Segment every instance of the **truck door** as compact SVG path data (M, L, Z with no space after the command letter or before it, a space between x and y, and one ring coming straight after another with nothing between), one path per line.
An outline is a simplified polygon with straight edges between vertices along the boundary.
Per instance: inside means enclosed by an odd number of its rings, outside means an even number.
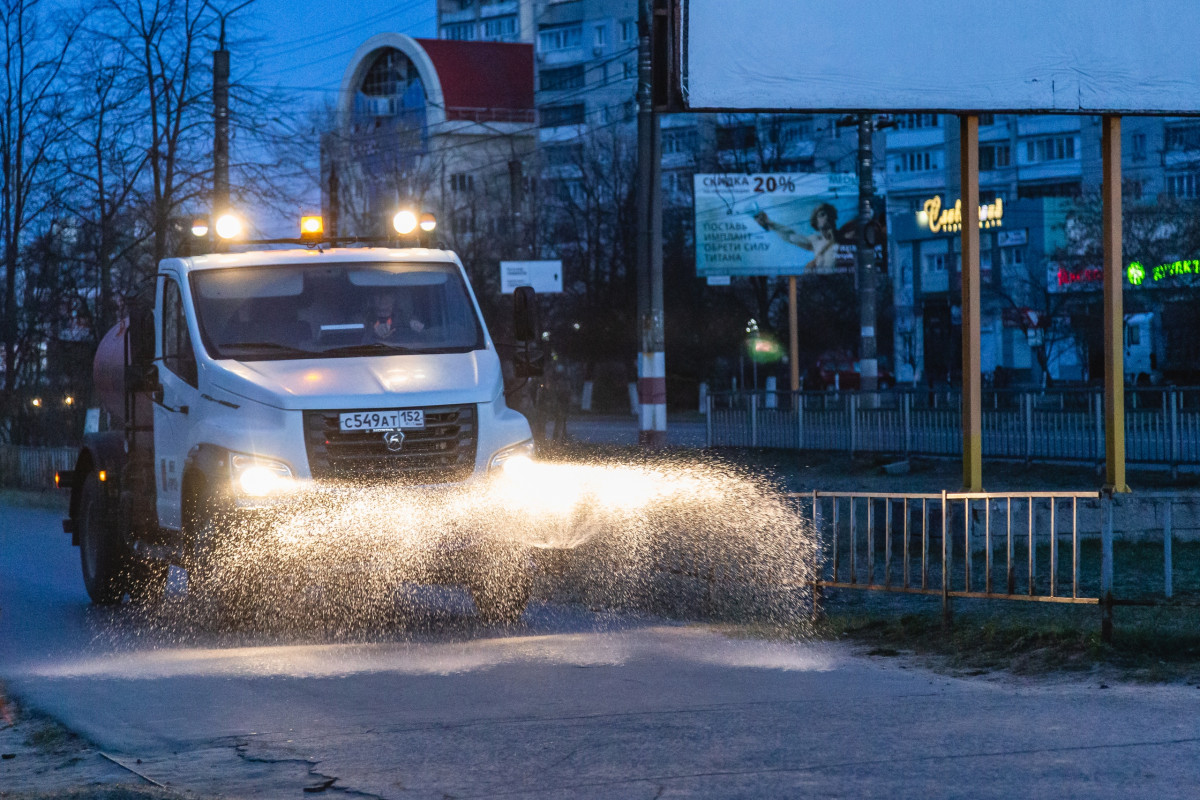
M157 512L160 526L175 529L181 529L181 497L183 465L190 446L190 414L197 410L198 390L198 368L179 283L173 277L163 276L160 286L158 351L162 397L154 406L154 435L156 464Z

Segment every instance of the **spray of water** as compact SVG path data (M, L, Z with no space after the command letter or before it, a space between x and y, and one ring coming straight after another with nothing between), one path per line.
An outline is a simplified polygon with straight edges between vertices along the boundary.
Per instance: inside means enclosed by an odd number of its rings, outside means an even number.
M156 624L174 626L205 619L240 628L349 634L403 625L424 584L455 584L469 587L485 620L515 620L527 597L561 603L581 603L593 609L633 609L689 619L733 619L781 626L800 633L811 615L810 581L816 569L817 547L811 527L769 477L719 462L662 457L643 461L519 462L485 483L454 487L344 486L308 490L256 517L214 516L208 556L190 569L186 600L156 614Z

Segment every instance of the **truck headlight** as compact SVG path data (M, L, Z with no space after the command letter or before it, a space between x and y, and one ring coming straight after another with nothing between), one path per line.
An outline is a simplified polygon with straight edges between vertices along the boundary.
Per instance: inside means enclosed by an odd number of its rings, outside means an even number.
M504 469L508 469L513 466L527 464L532 460L535 454L535 442L531 439L502 449L493 455L489 463L489 472Z
M290 491L295 485L290 467L283 462L244 454L233 454L230 460L231 478L234 487L244 495L259 497Z

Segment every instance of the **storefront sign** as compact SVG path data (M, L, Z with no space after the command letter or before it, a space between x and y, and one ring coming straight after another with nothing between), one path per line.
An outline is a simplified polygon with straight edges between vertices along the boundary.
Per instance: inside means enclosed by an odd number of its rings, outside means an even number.
M928 228L932 233L960 231L962 220L962 199L956 200L953 207L943 208L941 196L934 196L924 202L922 211L917 213L919 224ZM998 227L1002 225L1004 209L1002 198L996 198L993 203L979 205L979 227L982 229Z
M998 232L998 243L1000 247L1019 246L1027 244L1028 236L1028 230L1023 228L1019 229L1002 231Z
M1128 282L1132 285L1137 286L1141 285L1148 279L1152 282L1158 282L1170 277L1190 275L1200 275L1200 260L1177 260L1177 261L1161 264L1151 268L1144 265L1139 261L1131 262L1126 270Z
M1102 283L1103 279L1103 270L1100 268L1086 268L1077 272L1073 272L1062 267L1058 267L1056 273L1056 279L1058 287L1065 287L1080 284L1091 284Z

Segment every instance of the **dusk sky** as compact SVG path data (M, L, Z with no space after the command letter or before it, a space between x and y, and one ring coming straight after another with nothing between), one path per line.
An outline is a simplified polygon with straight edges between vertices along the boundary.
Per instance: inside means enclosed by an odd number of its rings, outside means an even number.
M358 46L369 37L379 32L398 32L420 37L435 36L436 0L359 0L353 3L340 3L327 0L257 0L251 6L235 15L236 24L230 26L230 47L235 64L239 56L236 47L253 45L261 67L250 79L253 84L265 87L275 85L301 90L315 99L334 96L350 57Z

